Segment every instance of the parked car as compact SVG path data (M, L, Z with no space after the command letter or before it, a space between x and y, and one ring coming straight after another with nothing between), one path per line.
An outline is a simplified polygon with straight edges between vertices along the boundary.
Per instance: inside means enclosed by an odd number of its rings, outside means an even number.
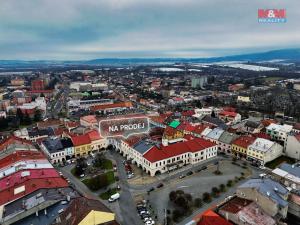
M157 188L160 188L164 186L164 185L165 184L161 183L157 185Z
M149 193L155 190L154 186L153 188L152 186L147 192Z
M109 202L113 202L119 199L120 198L120 194L118 193L114 194L108 199Z
M192 170L191 172L190 170L188 173L187 171L187 176L189 176L193 174Z
M81 174L80 176L82 179L85 175L86 174Z
M180 175L179 178L181 179L185 178L185 175Z
M139 212L140 215L145 214L149 214L149 211L145 210Z
M207 166L203 166L202 165L201 170L206 170L207 168Z
M128 174L127 177L129 179L133 178L134 176L134 174Z

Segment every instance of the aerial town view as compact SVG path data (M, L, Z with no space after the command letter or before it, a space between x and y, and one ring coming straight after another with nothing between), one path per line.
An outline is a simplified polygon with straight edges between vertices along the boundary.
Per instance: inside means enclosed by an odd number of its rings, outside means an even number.
M300 225L300 0L290 0L121 0L0 0L0 225Z

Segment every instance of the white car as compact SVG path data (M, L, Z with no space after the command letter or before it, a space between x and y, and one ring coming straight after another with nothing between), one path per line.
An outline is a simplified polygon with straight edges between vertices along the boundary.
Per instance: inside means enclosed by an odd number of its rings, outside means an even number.
M132 174L128 174L127 178L130 179L134 177L134 175Z
M149 220L145 222L145 225L154 225L156 223L152 220Z
M81 174L80 176L82 179L85 175L86 174Z

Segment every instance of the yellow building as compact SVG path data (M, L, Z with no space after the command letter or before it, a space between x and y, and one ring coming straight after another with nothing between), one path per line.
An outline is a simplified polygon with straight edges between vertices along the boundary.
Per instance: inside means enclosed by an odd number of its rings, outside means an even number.
M108 143L106 139L101 137L98 131L96 130L92 130L86 133L89 137L91 141L91 149L94 153L94 151L98 151L102 149L107 147Z
M89 135L85 134L84 135L72 136L70 137L74 146L74 152L75 156L79 156L88 155L92 150L91 141L89 137Z
M73 199L69 205L56 219L55 224L60 225L103 225L107 224L112 225L120 225L115 219L115 214L108 209L107 207L97 200L90 199L83 197L78 197L80 198Z
M250 136L242 136L232 142L231 148L232 154L233 154L238 157L241 157L246 158L248 153L247 154L248 148L248 146L252 144L255 140L257 138Z

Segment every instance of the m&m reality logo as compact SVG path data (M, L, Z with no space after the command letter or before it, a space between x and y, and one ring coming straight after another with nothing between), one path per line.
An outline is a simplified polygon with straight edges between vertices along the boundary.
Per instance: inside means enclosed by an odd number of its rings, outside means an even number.
M286 16L286 9L258 9L258 22L263 23L284 23L287 21Z

